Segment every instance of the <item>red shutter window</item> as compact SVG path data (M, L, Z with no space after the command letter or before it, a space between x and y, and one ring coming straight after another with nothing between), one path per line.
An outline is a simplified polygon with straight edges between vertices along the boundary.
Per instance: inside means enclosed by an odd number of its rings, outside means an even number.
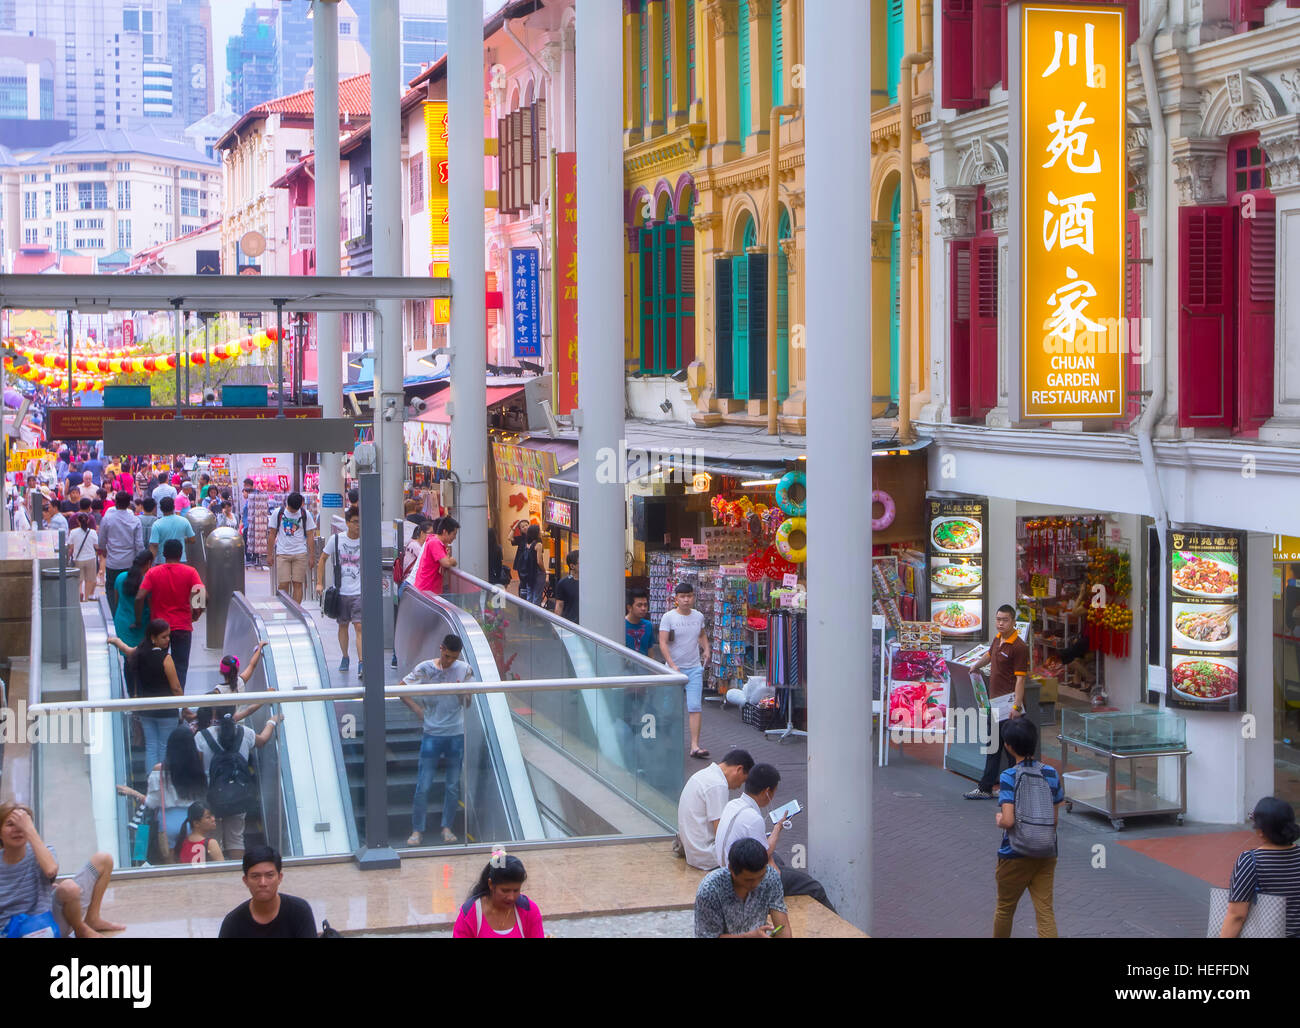
M1263 25L1265 11L1272 0L1231 0L1231 7L1230 16L1236 32L1242 32L1252 30Z
M680 265L680 344L681 348L678 368L684 368L694 361L695 298L694 294L695 276L694 227L688 220L678 224L678 249Z
M971 110L981 105L975 86L975 70L973 62L974 42L974 0L942 0L941 106L961 110Z
M971 268L971 242L967 240L954 240L950 245L950 281L951 287L949 329L949 394L952 417L970 417L970 338L972 291Z
M1006 48L1005 42L1007 29L1006 7L1002 0L974 0L973 39L974 95L981 100L987 100L991 89L1003 80Z
M1231 427L1236 386L1236 362L1233 341L1232 208L1225 206L1183 207L1179 213L1179 422L1181 427Z
M1274 354L1276 294L1275 284L1276 262L1276 228L1275 201L1270 198L1258 198L1254 218L1238 217L1237 332L1237 406L1236 431L1255 436L1262 424L1273 416Z
M971 245L971 267L973 285L970 356L970 404L972 417L981 418L998 404L998 239L994 237L976 238Z

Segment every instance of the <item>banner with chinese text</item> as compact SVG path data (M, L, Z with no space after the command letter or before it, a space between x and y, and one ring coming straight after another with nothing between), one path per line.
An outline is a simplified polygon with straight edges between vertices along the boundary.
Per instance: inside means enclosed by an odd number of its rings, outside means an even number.
M577 264L576 153L557 153L556 158L557 231L556 270L554 352L555 414L568 416L578 406Z
M1118 418L1124 415L1127 330L1125 297L1126 249L1126 33L1124 8L1026 6L1020 30L1020 196L1012 201L1020 203L1021 375L1021 416L1049 420Z
M513 353L516 358L526 358L540 360L542 356L540 325L539 255L538 248L513 248L510 252L510 289L511 303L510 310L513 344Z
M428 175L428 199L431 242L431 277L449 277L448 117L447 101L428 101L424 105ZM450 300L446 298L433 299L433 324L450 324Z

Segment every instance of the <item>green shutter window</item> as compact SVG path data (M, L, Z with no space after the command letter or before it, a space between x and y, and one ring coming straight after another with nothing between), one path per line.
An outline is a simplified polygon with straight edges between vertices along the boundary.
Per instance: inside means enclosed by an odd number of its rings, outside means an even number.
M693 106L696 98L695 83L695 0L687 0L686 11L687 24L686 29L687 36L688 90L687 98L689 107Z
M733 258L720 257L715 259L714 292L714 335L715 381L718 398L733 399L733 322L734 308L732 292L733 278L732 266Z
M749 256L741 255L731 260L732 280L732 321L733 357L732 361L733 383L732 396L737 399L747 400L749 396Z
M782 14L782 0L772 0L771 30L772 36L771 52L772 56L772 101L773 107L783 105L783 37Z
M756 224L752 218L748 218L742 236L742 249L747 250L757 245L757 241Z
M662 88L663 92L662 107L665 118L665 126L667 126L672 103L671 74L671 61L672 53L670 27L670 0L664 0L660 3L662 28Z
M900 297L899 277L900 273L900 248L901 230L900 207L900 193L896 187L891 212L892 228L890 258L890 396L896 401L899 395Z
M648 53L648 17L647 6L648 0L643 0L641 7L639 25L640 51L640 85L641 107L641 121L643 125L649 125L651 118L650 114L648 86L649 80Z
M898 90L900 78L900 65L903 55L903 31L904 15L903 0L887 0L886 19L886 43L887 49L886 62L888 99L891 104L898 102Z
M738 27L739 78L738 83L738 99L740 144L743 148L751 132L750 77L749 0L739 0Z

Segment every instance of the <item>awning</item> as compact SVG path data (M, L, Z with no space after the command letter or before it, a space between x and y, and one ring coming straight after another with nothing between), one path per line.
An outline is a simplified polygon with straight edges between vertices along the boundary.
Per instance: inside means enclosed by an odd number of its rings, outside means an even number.
M447 389L428 399L428 408L416 420L423 422L450 424L450 417L446 411L446 406L451 398L451 390ZM523 384L508 386L487 386L486 406L490 408L523 391Z
M576 441L542 436L532 436L522 440L519 445L534 450L555 454L557 469L563 470L576 463L578 459L578 445ZM572 477L576 482L577 472L575 468L565 474L565 478Z
M445 370L436 374L424 376L408 376L403 379L403 389L433 384L445 381L451 376ZM345 395L354 394L371 394L375 388L372 378L351 383L345 384L342 390Z

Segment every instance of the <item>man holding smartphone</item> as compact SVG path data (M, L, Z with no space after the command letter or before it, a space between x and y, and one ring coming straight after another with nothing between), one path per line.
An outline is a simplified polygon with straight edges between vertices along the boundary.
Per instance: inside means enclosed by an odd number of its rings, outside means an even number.
M741 838L735 842L727 855L726 866L711 871L699 884L695 901L694 933L696 938L790 938L791 932L779 874L768 862L768 853L762 844L751 838Z

